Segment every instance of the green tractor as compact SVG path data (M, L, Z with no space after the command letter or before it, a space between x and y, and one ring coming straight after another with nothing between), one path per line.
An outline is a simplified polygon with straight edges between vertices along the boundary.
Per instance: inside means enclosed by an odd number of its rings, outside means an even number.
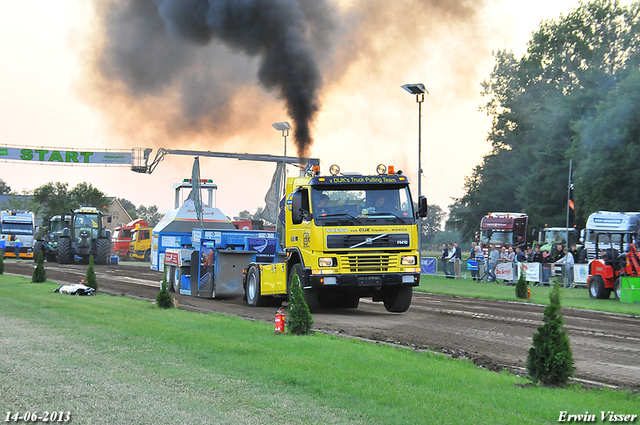
M90 255L93 255L95 263L103 265L108 264L110 260L111 232L103 227L102 221L103 217L103 213L94 207L81 207L71 213L69 225L63 229L58 241L58 250L57 255L58 263L63 264L73 264L76 256L80 257L83 261L89 261ZM111 217L107 215L107 221L111 223Z
M51 217L48 224L47 232L42 240L36 241L33 251L34 253L34 262L36 261L40 252L42 252L47 262L52 262L57 261L58 244L59 238L62 233L62 230L70 225L71 216L63 214Z

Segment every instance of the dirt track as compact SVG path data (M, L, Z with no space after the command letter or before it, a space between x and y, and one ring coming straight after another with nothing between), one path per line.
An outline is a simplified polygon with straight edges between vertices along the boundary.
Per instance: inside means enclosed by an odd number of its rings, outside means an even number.
M505 369L522 374L533 334L542 323L544 306L520 303L437 295L414 292L412 307L404 314L387 313L382 304L362 299L358 309L325 310L314 314L314 327L324 332L408 346L418 349L429 349L457 357L468 357L480 366L495 370ZM587 383L600 383L640 390L640 318L635 316L599 312L568 308L562 308L577 369L575 377ZM95 267L101 292L155 301L162 274L148 269L148 264L126 264ZM273 322L276 308L249 308L242 299L224 300L201 299L175 294L181 309L235 315L246 319ZM84 277L87 265L60 266L54 263L46 263L47 279L61 283L73 283ZM5 260L5 273L31 276L35 264L31 261Z

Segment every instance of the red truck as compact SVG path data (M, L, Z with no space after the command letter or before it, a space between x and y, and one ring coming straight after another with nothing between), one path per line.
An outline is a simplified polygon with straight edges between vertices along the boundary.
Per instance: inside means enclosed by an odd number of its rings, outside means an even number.
M528 238L528 229L529 219L527 214L517 213L491 212L482 218L480 227L480 231L477 239L480 244L481 249L486 253L490 245L494 245L499 248L503 246L516 248L519 247L523 249L530 248L530 242Z
M130 222L125 225L121 226L115 228L112 237L112 253L122 259L126 260L130 260L130 245L132 233L138 225L141 227L148 227L148 223L142 219L138 219Z

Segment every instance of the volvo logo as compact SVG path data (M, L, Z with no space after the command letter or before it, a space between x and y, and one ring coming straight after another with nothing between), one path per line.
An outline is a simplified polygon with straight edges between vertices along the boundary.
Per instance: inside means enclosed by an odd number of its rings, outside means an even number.
M365 240L365 243L368 245L372 245L373 243L373 239L371 237L367 237Z

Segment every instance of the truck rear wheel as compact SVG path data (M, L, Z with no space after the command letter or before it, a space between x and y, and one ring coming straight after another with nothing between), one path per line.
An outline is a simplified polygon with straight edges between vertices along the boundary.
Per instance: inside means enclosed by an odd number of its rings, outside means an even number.
M58 254L57 258L59 264L71 264L74 258L74 254L71 251L71 239L67 237L60 237L58 245Z
M245 290L248 305L252 307L264 307L269 306L270 302L269 297L263 296L260 293L260 274L257 266L253 265L249 269L247 273L247 280Z
M611 290L606 290L604 280L601 275L593 275L588 282L588 289L590 298L595 299L609 299Z
M144 254L144 256L143 260L146 262L150 261L150 250L146 250Z
M303 292L303 296L308 307L311 313L312 313L318 310L320 306L318 292L316 289L310 288L305 289L306 283L304 279L303 271L303 267L300 263L296 263L292 268L290 273L289 280L289 288L290 288L294 278L294 276L298 276L300 284L302 288ZM290 289L288 291L290 294Z
M387 311L392 312L401 313L407 311L411 303L412 299L413 287L399 287L391 289L388 293L384 298L384 305Z
M110 244L109 239L98 239L96 243L96 264L103 265L109 264Z
M174 284L175 274L174 270L172 266L165 265L165 278L167 285L167 289L171 292L176 292Z

